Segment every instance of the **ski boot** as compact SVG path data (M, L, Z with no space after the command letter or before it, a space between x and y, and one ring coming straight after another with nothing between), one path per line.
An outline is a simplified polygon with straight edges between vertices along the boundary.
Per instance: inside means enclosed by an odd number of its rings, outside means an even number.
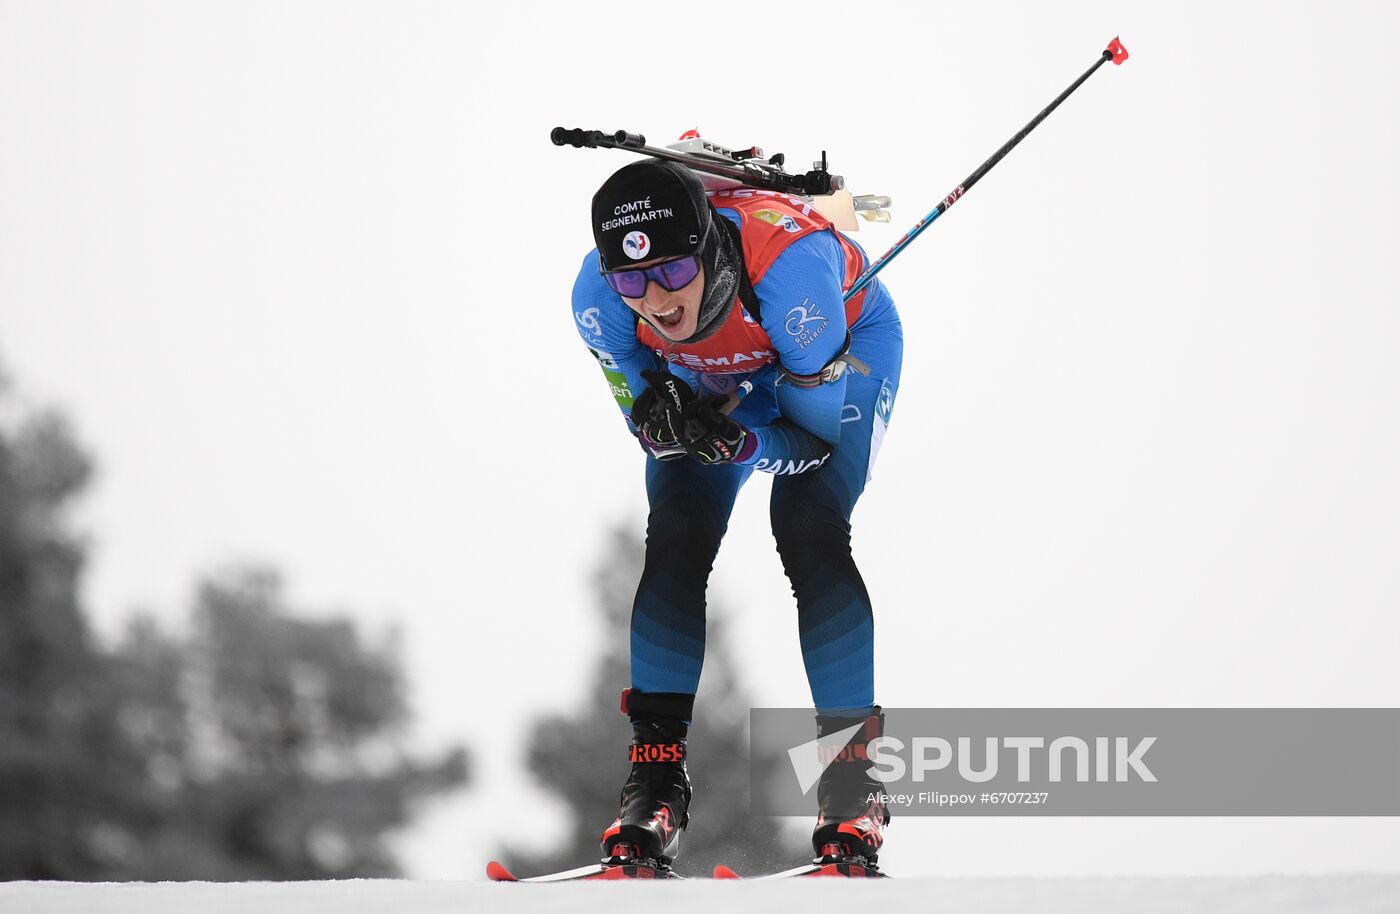
M604 865L644 865L666 875L678 852L679 834L686 827L692 791L685 764L688 723L692 713L694 696L678 693L642 693L629 689L622 692L622 709L632 721L634 736L628 753L633 767L621 791L619 815L601 836Z
M876 705L868 715L856 717L817 716L819 738L859 725L844 746L835 747L836 755L824 770L818 784L818 818L813 834L814 864L839 864L851 868L852 874L878 875L878 852L883 842L883 829L890 819L888 807L881 799L885 786L867 773L870 764L867 752L868 741L883 735L884 717L882 710Z

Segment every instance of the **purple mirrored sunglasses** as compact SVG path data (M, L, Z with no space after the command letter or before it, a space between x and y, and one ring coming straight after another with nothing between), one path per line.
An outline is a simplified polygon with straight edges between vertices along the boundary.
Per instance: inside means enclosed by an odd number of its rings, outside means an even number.
M621 296L629 298L641 298L645 296L648 282L655 281L668 291L678 291L694 281L700 270L700 255L696 254L644 268L602 272L602 276L608 287Z

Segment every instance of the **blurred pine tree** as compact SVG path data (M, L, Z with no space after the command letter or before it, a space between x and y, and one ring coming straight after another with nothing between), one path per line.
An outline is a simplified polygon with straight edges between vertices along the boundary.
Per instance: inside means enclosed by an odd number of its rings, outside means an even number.
M140 819L142 800L140 785L129 783L140 767L116 724L104 657L94 643L79 604L79 588L86 546L69 524L67 508L87 483L92 467L60 415L41 413L0 427L0 878L98 878L110 875L98 840L107 821ZM12 408L9 387L0 379L0 407Z
M72 529L66 510L90 477L90 464L61 417L48 413L0 425L0 878L81 880L306 879L397 874L385 845L386 832L405 823L414 799L440 792L467 780L466 754L458 748L431 762L409 756L399 745L409 716L395 638L369 645L345 618L308 619L286 606L277 574L265 568L235 569L200 585L189 634L164 633L150 618L135 618L117 648L106 649L91 636L78 598L86 544ZM0 382L0 418L15 412Z
M466 754L459 748L430 763L409 757L399 746L408 715L394 637L378 647L364 644L353 623L341 618L310 620L286 607L278 575L266 568L240 568L205 581L199 590L191 633L182 639L163 635L149 619L137 619L116 654L126 670L129 705L125 709L128 734L137 741L163 794L158 825L133 844L126 862L134 878L265 879L306 879L391 876L399 873L384 844L385 832L406 823L413 799L461 785L467 775Z

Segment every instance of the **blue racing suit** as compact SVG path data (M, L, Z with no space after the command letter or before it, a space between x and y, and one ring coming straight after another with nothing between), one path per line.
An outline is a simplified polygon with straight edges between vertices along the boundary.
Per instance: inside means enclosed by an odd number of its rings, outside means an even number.
M739 489L755 469L774 475L769 513L777 548L797 600L800 644L814 705L823 713L869 709L874 703L873 620L869 596L850 553L850 516L867 480L893 409L902 361L902 328L891 297L878 279L868 286L855 310L842 302L843 290L867 263L863 250L797 201L773 194L760 201L726 200L722 194L712 199L720 215L739 225L758 303L757 318L737 300L723 330L697 345L668 347L601 279L596 249L585 257L573 289L572 306L578 332L603 369L629 426L633 397L647 387L641 371L666 367L702 393L729 393L746 381L753 386L731 414L758 442L742 462L706 466L693 458L662 461L647 457L645 476L649 507L645 566L634 602L631 625L631 677L634 691L694 694L699 682L705 641L705 594L710 571ZM853 363L869 370L849 369L824 382L816 376L847 348Z

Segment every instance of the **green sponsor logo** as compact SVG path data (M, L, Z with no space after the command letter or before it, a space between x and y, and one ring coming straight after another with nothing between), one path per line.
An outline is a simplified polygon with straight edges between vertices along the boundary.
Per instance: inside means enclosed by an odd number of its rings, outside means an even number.
M626 378L621 372L604 368L603 372L611 387L613 396L621 407L631 409L634 402L634 397Z

